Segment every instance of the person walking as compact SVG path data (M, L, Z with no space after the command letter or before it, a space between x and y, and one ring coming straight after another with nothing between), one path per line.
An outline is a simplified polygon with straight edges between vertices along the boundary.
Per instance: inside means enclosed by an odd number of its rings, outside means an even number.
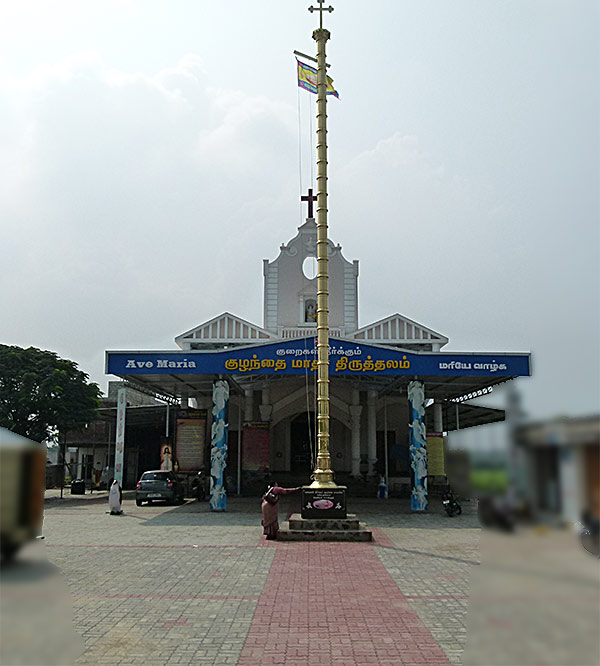
M278 507L280 495L294 492L300 490L300 487L292 488L285 488L278 486L277 482L273 482L262 497L262 503L261 507L263 532L268 540L275 540L279 531L278 514Z

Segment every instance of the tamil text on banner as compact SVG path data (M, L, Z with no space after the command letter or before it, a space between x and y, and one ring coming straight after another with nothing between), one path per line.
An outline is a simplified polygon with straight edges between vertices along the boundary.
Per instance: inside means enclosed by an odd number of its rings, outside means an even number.
M119 375L147 375L226 374L303 375L317 372L317 349L312 337L215 351L107 352L107 373ZM485 353L418 353L338 339L331 339L329 347L329 376L409 376L422 375L439 376L510 377L530 375L530 354Z

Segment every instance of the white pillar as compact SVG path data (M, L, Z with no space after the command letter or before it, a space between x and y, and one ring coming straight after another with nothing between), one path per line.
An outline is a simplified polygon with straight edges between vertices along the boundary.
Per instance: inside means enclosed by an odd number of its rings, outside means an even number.
M376 430L376 418L377 396L377 390L369 390L368 393L368 462L369 465L368 470L369 475L376 475L375 465L377 461Z
M351 440L351 457L352 463L351 474L356 477L360 475L360 433L362 405L351 405L349 408L350 414L352 439Z
M360 445L361 439L361 419L362 407L360 404L360 393L359 389L355 387L352 391L352 403L349 408L351 423L351 474L356 477L360 475L361 449Z
M270 391L268 386L265 386L262 391L262 398L261 403L262 403L259 407L261 417L261 421L265 422L269 422L271 418L273 407L270 403Z
M123 485L124 448L125 440L125 427L127 402L126 397L126 388L120 388L117 393L117 424L115 446L115 458L114 477L122 487Z
M241 395L238 398L238 409L237 413L238 421L237 428L238 426L237 451L237 494L241 496L241 478L242 456L242 404Z
M581 512L580 491L579 464L578 455L580 452L573 447L563 446L558 449L559 477L559 489L561 505L561 516L563 520L574 524L580 520Z

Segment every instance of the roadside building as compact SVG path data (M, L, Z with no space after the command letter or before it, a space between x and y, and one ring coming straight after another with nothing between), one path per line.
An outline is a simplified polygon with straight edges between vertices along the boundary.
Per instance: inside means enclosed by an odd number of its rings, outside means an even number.
M525 452L528 472L530 501L536 513L556 517L564 521L574 523L580 520L583 512L587 510L600 518L600 415L583 417L560 417L521 426L516 432L517 443Z

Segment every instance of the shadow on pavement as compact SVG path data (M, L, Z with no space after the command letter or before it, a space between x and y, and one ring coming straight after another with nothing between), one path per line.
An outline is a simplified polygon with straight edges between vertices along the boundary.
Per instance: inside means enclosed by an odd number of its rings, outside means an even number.
M3 565L0 571L0 624L2 628L2 639L0 651L0 663L13 665L24 664L40 664L57 665L70 663L84 651L83 639L73 630L73 604L66 582L59 568L47 561L41 543L35 542L25 546L13 562Z
M449 518L445 513L441 503L432 502L428 513L418 514L410 512L409 500L392 498L387 500L364 498L348 498L348 511L357 515L359 519L372 527L387 528L407 528L432 530L447 529L479 529L480 525L476 513L476 502L464 503L462 515ZM167 525L198 525L219 527L228 525L251 526L260 526L261 516L260 498L244 497L228 497L226 511L211 511L208 501L189 500L183 505L171 507L159 502L134 508L131 503L123 505L125 513L145 520L145 524L150 526ZM300 513L300 502L298 497L281 499L279 510L280 522L286 519L290 513Z

